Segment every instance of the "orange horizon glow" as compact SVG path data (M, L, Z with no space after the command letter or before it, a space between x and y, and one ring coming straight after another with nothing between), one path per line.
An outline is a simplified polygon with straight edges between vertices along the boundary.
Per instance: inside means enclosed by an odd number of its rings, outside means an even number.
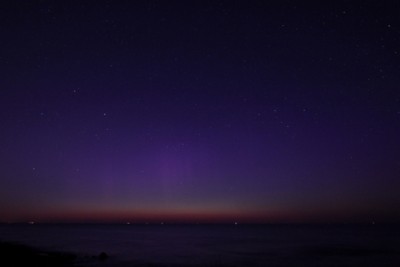
M33 221L37 223L128 223L136 224L149 223L153 224L164 223L239 223L299 223L354 222L370 222L367 215L364 220L355 220L351 213L327 213L323 214L319 213L293 212L280 212L276 211L272 212L242 211L220 211L166 210L139 210L141 211L107 210L103 211L99 210L73 210L68 211L48 212L41 212L14 216L10 215L6 217L0 218L0 222L17 223Z

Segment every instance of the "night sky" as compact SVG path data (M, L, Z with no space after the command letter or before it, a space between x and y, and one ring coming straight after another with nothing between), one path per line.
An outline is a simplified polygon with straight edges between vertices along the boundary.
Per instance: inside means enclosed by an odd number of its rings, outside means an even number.
M394 1L147 1L0 1L0 221L5 222L236 222L400 222L400 2Z

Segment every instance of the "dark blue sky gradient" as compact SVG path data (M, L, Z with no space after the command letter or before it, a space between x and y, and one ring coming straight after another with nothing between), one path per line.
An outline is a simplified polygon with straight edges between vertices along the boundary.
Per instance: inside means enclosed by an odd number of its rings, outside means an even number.
M67 1L28 1L24 3L3 0L0 5L0 126L0 221L119 222L127 221L140 222L343 222L400 221L400 60L400 4L395 1L333 1L329 3L294 1L210 1Z

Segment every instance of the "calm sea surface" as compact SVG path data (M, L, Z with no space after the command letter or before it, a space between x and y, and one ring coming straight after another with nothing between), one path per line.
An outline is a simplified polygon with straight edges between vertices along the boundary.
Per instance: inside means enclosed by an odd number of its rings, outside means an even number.
M143 265L160 266L400 266L400 230L399 225L72 225L0 225L0 241L14 241L45 249L77 253L82 259L87 259L104 251L111 257L105 262L83 260L77 263L82 265L117 266L139 266Z

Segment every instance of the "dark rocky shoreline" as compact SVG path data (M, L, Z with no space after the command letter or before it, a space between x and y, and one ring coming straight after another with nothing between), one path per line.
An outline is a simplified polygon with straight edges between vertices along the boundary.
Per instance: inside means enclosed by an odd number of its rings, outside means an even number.
M0 242L0 257L2 262L2 266L40 266L44 267L51 266L72 266L77 258L75 254L71 253L52 251L44 251L40 249L36 248L17 243L7 242Z

